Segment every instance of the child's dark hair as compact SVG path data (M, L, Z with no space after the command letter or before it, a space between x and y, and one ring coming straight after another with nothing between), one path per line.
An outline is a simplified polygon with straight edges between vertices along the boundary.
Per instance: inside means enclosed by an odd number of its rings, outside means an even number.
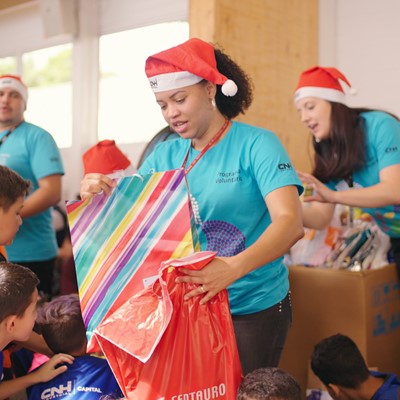
M33 294L39 282L36 274L27 268L19 265L6 262L0 262L0 322L10 315L14 315L21 318L31 303Z
M7 212L10 207L21 197L25 197L29 192L31 185L29 181L24 179L18 174L9 168L5 166L0 166L0 208Z
M237 400L271 400L275 399L288 400L301 400L301 387L295 378L285 371L279 368L271 367L255 369L254 371L245 376L238 389L237 396Z
M311 367L315 375L326 385L333 384L342 386L348 388L357 389L362 383L368 379L369 375L368 368L362 355L355 342L350 337L340 334L336 334L322 340L315 345L311 359Z
M217 92L215 97L215 101L219 111L228 119L236 118L240 113L244 114L251 104L253 99L252 86L251 78L242 70L240 66L221 50L216 48L215 53L218 71L235 82L238 88L238 92L233 97L225 96L221 90L221 86L217 85Z
M78 294L70 294L58 297L43 305L38 311L38 316L37 321L42 335L50 349L55 353L65 353L75 355L82 355L82 350L86 344L86 332L84 323L82 317Z

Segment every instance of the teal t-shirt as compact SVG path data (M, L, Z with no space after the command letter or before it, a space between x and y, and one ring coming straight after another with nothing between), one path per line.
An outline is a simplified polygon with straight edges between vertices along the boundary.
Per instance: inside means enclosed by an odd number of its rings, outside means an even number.
M296 185L300 194L303 188L287 154L281 143L274 133L260 128L237 122L233 122L229 131L221 141L208 150L188 174L187 178L195 220L199 235L201 250L215 250L219 256L232 256L239 253L254 243L271 223L271 218L264 199L267 194L276 189L290 185ZM261 311L276 304L286 296L289 286L287 269L283 263L283 256L276 260L253 271L232 284L228 289L232 314L240 315ZM141 175L155 171L163 171L180 168L187 152L189 151L187 166L200 154L190 146L190 140L180 139L159 144L154 151L144 162L139 171Z
M22 177L31 181L32 187L31 192L38 190L38 181L42 178L55 174L64 174L60 152L53 138L46 130L32 124L23 121L12 133L0 147L0 163L19 173ZM22 261L26 262L48 260L57 256L58 250L52 219L52 212L50 208L29 218L25 218L12 244L6 248L9 261ZM0 135L0 139L9 131L2 131Z
M380 111L363 112L361 115L365 123L365 129L366 165L353 173L354 188L364 188L372 186L380 182L379 174L382 169L393 165L400 164L400 122L387 113ZM374 219L383 232L392 237L400 237L400 204L383 207L371 208L362 208L363 211L370 214ZM349 190L348 185L342 180L333 180L327 183L331 189L338 190Z

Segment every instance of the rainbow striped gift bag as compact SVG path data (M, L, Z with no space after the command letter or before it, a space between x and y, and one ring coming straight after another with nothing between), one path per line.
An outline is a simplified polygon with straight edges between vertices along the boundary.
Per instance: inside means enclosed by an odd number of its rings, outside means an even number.
M109 196L102 194L82 201L70 201L66 204L83 318L87 328L88 344L88 352L101 350L93 335L94 330L99 324L133 296L155 280L161 262L189 255L199 248L187 187L184 169L159 172L142 177L138 175L116 179L117 185Z

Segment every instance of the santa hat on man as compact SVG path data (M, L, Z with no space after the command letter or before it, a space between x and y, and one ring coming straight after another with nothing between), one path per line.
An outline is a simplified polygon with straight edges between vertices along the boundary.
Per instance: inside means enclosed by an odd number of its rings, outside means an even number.
M147 58L145 66L145 71L150 83L152 89L155 93L189 86L197 83L204 79L213 83L221 86L222 93L226 96L234 96L238 89L236 84L218 71L216 63L214 48L212 45L197 38L193 38L179 45L158 53Z
M117 146L114 140L102 140L87 150L82 156L84 167L84 174L93 173L99 173L107 175L114 173L114 172L127 169L132 164L129 160Z
M26 106L26 104L28 99L28 88L23 82L20 76L14 75L3 75L1 76L0 77L0 90L4 88L9 88L14 90L20 94L24 101Z
M327 67L315 66L303 72L300 76L298 84L295 91L294 98L294 102L306 97L315 97L334 102L346 104L346 93L355 94L356 90L352 89L350 84L346 77L338 70L332 67Z

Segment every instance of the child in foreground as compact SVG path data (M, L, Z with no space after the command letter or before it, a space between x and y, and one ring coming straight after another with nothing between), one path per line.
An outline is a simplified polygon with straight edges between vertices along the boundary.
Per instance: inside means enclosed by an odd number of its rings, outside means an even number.
M30 338L37 314L36 309L38 298L37 286L39 281L35 274L29 269L16 264L1 262L0 265L0 349L4 349L8 344L14 341L22 342L26 341ZM34 384L47 381L66 371L69 368L64 364L72 364L74 359L72 356L65 354L55 354L51 359L38 369L31 373L21 377L7 381L0 382L0 399L4 399L21 391ZM3 353L0 351L0 375L3 376Z
M73 365L68 368L67 372L49 381L38 383L28 389L28 400L35 400L44 398L52 392L57 399L98 400L104 395L115 395L114 399L119 398L123 395L111 370L106 359L86 354L87 341L85 327L82 317L78 294L71 294L58 297L43 305L39 311L37 321L42 334L47 344L54 353L68 353L75 357Z

